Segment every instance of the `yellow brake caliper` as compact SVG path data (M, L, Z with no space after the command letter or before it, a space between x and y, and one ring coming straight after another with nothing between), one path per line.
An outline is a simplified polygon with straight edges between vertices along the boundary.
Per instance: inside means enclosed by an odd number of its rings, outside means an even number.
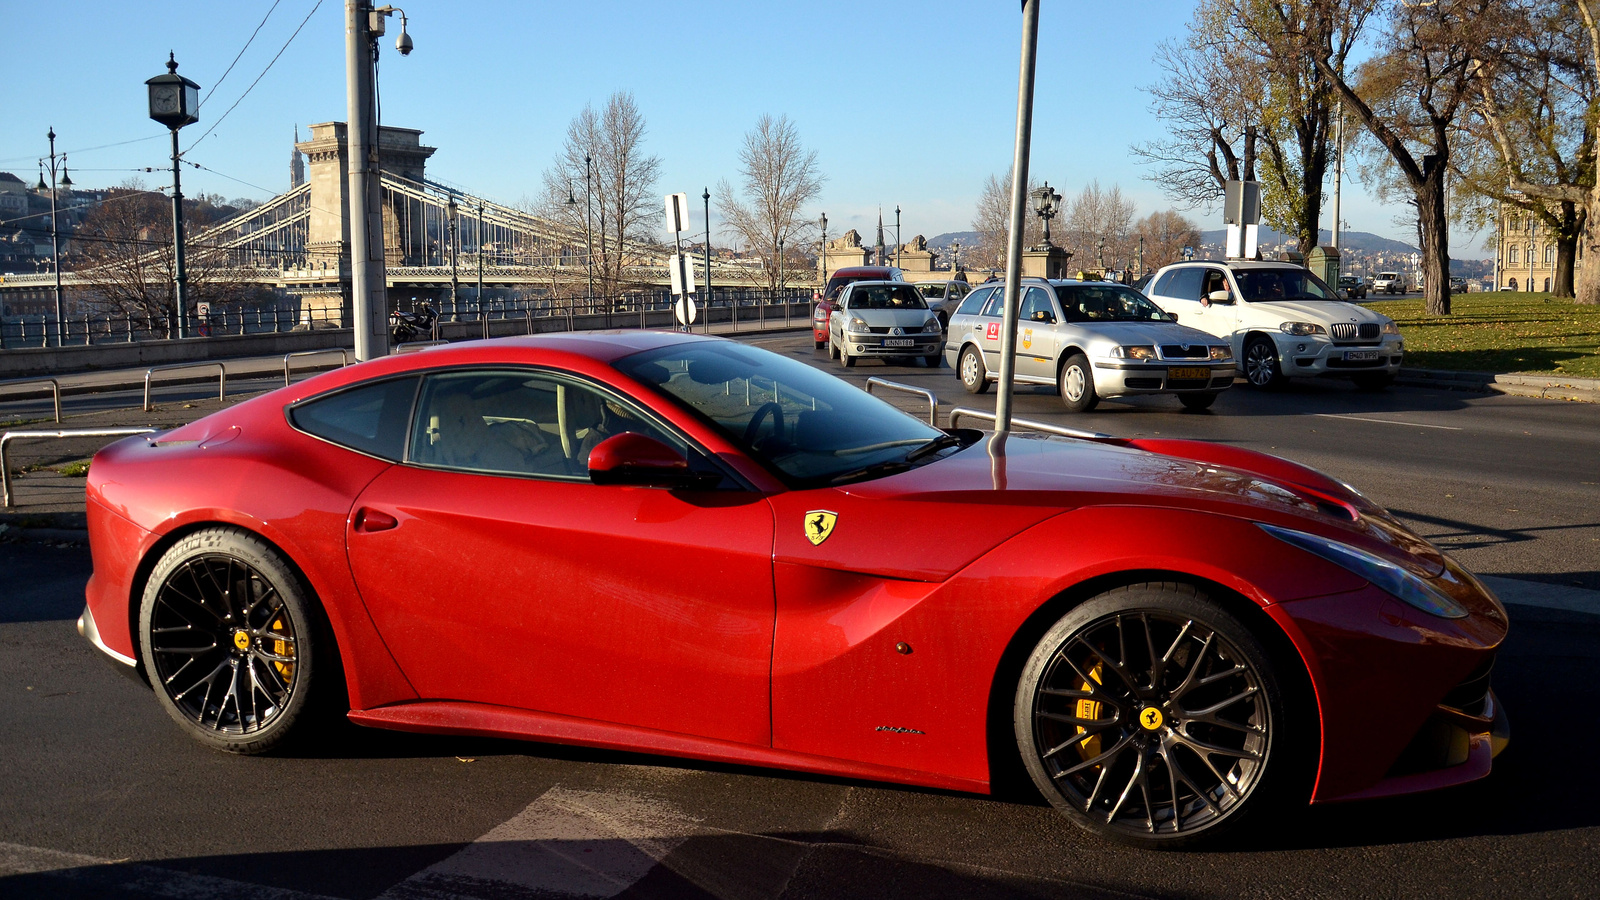
M1075 714L1078 719L1097 720L1101 717L1102 702L1085 698L1077 700ZM1080 741L1077 747L1081 757L1085 760L1100 755L1101 738L1098 734ZM1097 661L1087 674L1098 685L1103 684L1102 679L1103 664ZM1093 688L1086 682L1080 682L1079 690L1089 692ZM1080 725L1075 727L1079 734L1084 733L1087 729Z
M292 681L294 673L294 661L273 661L274 666L286 684ZM293 651L284 640L274 640L273 651L276 656L293 658ZM275 633L282 633L285 624L281 618L277 618L271 623L270 630Z

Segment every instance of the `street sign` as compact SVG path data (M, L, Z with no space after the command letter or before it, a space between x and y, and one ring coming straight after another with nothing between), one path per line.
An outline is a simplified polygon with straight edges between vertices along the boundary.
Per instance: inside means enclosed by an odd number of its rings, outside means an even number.
M669 232L677 233L690 228L688 197L686 193L666 194L666 227Z
M697 304L695 298L691 295L681 295L674 301L674 312L676 320L682 325L686 326L694 323L697 317Z
M687 256L675 253L669 259L669 269L671 273L671 294L676 295L694 294L696 290L693 268Z

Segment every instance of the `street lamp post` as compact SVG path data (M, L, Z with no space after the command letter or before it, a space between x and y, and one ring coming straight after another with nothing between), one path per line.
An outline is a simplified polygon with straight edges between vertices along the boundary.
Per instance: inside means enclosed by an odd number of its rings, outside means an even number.
M820 215L821 241L821 282L825 291L828 277L827 256L827 227L828 221L825 212Z
M452 311L453 315L459 316L459 283L457 267L458 234L457 229L458 206L453 194L450 194L447 205L448 229L451 275L451 289Z
M54 300L56 320L56 346L64 345L64 311L60 259L57 195L58 184L57 180L58 158L54 150L54 140L56 136L51 126L47 135L50 147L48 168L50 175L49 188L51 207L52 252L52 267L54 271ZM66 166L66 155L59 156L60 188L70 189L72 185ZM41 193L46 189L43 170L46 162L40 159L41 171L37 188Z
M188 313L180 166L179 129L198 120L199 99L197 83L176 74L178 65L173 54L169 52L168 73L147 80L150 118L169 128L172 142L174 258L175 270L175 300L179 339L188 337Z
M1062 195L1054 191L1046 182L1039 188L1035 189L1032 193L1036 213L1042 221L1043 235L1040 249L1047 250L1053 248L1050 233L1050 220L1057 215Z
M895 210L896 245L895 256L895 264L898 269L901 265L901 246L902 242L901 227L901 207L897 204Z
M709 213L709 187L704 187L702 197L704 205L705 227L705 245L704 249L705 271L704 281L705 285L705 321L703 327L705 333L709 333L710 311L712 296L711 269L711 235Z
M1138 259L1139 273L1141 277L1145 274L1145 238L1142 234L1139 236Z
M477 276L476 297L484 338L488 337L488 322L484 302L484 260L483 221L484 207L480 201L476 206L477 216L474 235L477 259Z
M585 163L586 205L585 229L586 233L586 252L587 292L586 296L587 312L593 314L593 283L594 279L593 266L592 215L592 169L591 158L587 153L584 158Z

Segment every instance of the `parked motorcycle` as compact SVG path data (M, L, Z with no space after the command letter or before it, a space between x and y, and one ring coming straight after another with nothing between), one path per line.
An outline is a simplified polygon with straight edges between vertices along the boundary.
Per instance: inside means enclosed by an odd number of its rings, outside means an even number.
M398 344L418 340L421 334L425 339L432 337L432 329L438 315L428 303L423 302L415 313L396 310L390 313L391 334L393 343Z

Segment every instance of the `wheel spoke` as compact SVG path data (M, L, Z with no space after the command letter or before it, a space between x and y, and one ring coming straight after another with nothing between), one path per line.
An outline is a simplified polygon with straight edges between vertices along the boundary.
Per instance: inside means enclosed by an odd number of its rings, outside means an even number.
M1211 648L1215 637L1214 633L1207 635L1202 645L1193 658L1183 680L1178 687L1171 692L1171 696L1175 699L1180 698L1193 689L1192 685L1195 679L1206 654Z
M1213 716L1220 711L1259 693L1259 687L1252 685L1247 687L1241 692L1213 705L1186 713L1187 717L1197 719L1208 716Z
M1110 759L1132 744L1134 737L1132 733L1123 737L1109 750L1088 759L1058 773L1053 777L1057 779L1070 775L1082 770L1102 763Z
M1174 739L1181 745L1196 751L1197 755L1217 754L1242 759L1257 761L1261 760L1261 755L1254 751L1242 748L1238 749L1225 747L1196 739L1187 735L1173 732Z
M1105 823L1110 824L1114 821L1133 791L1142 774L1144 765L1144 754L1138 752L1135 756L1134 771L1130 774L1128 782L1115 803L1107 814Z
M1111 660L1107 655L1096 649L1080 636L1073 640L1088 650L1109 669L1133 691L1137 691L1137 687L1130 673L1125 670L1119 662ZM1073 667L1077 672L1077 666Z

